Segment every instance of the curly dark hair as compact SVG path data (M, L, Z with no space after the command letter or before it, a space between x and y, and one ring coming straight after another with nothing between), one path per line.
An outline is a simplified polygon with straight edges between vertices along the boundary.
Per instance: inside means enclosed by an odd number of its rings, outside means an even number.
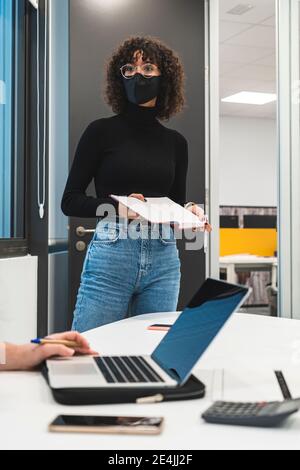
M151 36L131 36L123 42L113 54L109 61L106 62L106 86L104 94L104 100L112 108L113 112L117 114L123 112L126 106L127 99L120 71L120 67L128 62L132 62L135 51L143 51L143 60L153 62L159 67L161 74L161 82L160 91L156 101L157 109L157 118L161 120L168 120L183 109L185 105L184 85L185 77L183 66L178 55L159 39Z

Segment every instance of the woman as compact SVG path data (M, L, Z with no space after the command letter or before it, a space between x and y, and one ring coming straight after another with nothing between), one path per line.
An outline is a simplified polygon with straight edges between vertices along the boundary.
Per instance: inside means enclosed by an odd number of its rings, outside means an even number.
M166 225L157 224L158 237L150 237L155 224L146 223L109 196L111 194L132 196L140 199L167 196L183 206L186 201L186 179L188 164L188 141L178 132L163 126L159 120L166 120L180 112L184 104L184 74L182 65L176 54L159 40L148 36L128 38L113 55L107 66L107 82L105 98L116 114L108 118L98 119L89 125L80 139L62 200L62 210L66 216L89 217L101 216L85 259L74 315L73 329L82 332L105 324L123 319L127 316L153 312L176 311L181 278L180 261L173 228L166 230ZM116 211L117 216L103 224L104 209L110 204ZM85 190L94 179L97 197L88 197ZM130 237L130 225L134 222L140 237ZM191 202L190 209L202 218L203 213Z

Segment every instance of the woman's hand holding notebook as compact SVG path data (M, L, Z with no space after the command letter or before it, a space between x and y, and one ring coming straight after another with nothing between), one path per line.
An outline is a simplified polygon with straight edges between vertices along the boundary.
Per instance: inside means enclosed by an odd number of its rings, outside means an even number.
M110 197L111 197L127 207L131 210L137 213L143 218L152 223L171 223L177 226L178 229L189 229L196 228L205 229L205 221L201 221L195 214L176 203L167 197L159 197L147 198L145 202L133 197L125 196L119 196L111 194Z

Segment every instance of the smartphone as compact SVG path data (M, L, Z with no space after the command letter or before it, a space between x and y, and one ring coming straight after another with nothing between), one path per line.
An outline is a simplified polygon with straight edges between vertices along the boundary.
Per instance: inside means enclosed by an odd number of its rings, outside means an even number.
M68 415L59 415L49 426L49 431L54 432L92 433L115 434L144 434L153 435L160 434L162 431L164 423L164 418L160 417L142 417L110 416L90 416Z
M173 325L163 324L154 324L150 326L149 325L148 330L161 331L168 331L171 327Z

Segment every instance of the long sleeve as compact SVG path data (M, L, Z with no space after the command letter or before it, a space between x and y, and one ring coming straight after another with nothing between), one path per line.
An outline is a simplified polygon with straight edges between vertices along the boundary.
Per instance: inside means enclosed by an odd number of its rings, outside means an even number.
M176 150L176 167L175 178L169 195L170 199L183 206L186 202L186 184L188 165L188 143L186 139L179 133L179 139Z
M102 138L99 134L99 127L96 126L96 122L92 122L85 130L78 144L74 159L61 202L61 208L65 216L89 218L96 217L97 209L101 204L113 204L117 214L118 206L118 202L109 197L102 198L87 196L86 191L89 185L95 176L101 155L101 146L99 146L99 138Z
M164 127L156 118L156 109L143 107L129 103L129 109L125 112L105 118L97 119L87 126L80 139L76 149L73 162L61 202L61 208L64 214L71 217L100 218L110 214L118 216L118 202L111 198L111 194L125 196L134 193L142 193L147 197L167 196L183 206L186 201L186 181L188 165L188 143L184 136L178 131ZM87 189L93 180L97 197L87 196Z

